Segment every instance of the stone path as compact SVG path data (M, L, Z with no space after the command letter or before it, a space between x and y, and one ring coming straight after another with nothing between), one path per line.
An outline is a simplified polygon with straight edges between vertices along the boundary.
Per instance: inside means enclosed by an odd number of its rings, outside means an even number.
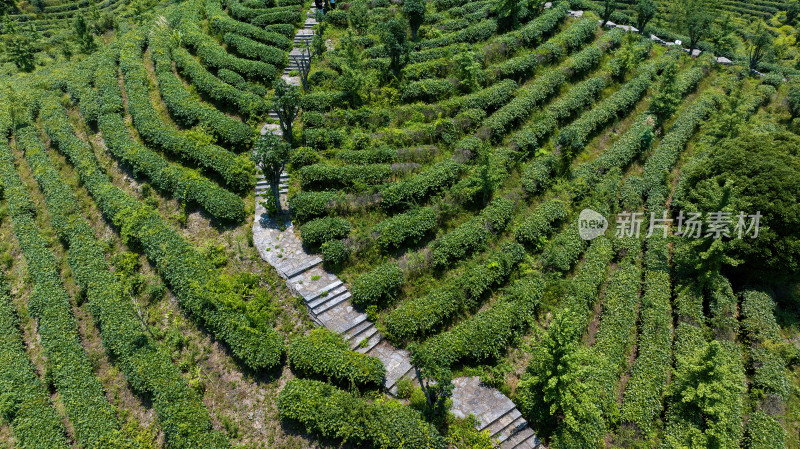
M253 239L261 258L270 264L286 282L292 294L303 298L313 321L342 335L353 350L379 358L386 367L385 389L391 394L396 394L398 381L403 378L415 380L416 372L411 363L409 352L395 347L385 340L365 314L355 309L349 301L351 295L346 285L337 277L323 268L321 258L305 251L289 217L277 219L269 218L264 207L260 203L271 194L269 182L259 173L256 188L256 202ZM543 447L512 401L498 391L481 385L478 377L454 379L452 412L457 416L465 417L473 413L480 421L479 430L488 429L503 449L531 449ZM296 46L302 46L313 37L315 21L313 15L315 11L312 7L304 28L298 31L294 41ZM284 173L280 179L279 189L282 208L288 211L288 175ZM299 69L294 61L284 70L284 79L293 84L299 84L299 78L288 76L291 71ZM279 124L264 124L260 133L281 134ZM277 115L271 110L270 117L277 122ZM300 49L294 48L291 54L301 54Z

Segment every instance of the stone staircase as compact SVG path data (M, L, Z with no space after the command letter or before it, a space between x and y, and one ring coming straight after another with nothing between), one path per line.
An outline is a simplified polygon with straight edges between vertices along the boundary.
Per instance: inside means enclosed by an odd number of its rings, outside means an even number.
M306 253L289 217L269 218L264 207L260 203L271 194L269 182L259 173L256 188L256 204L253 231L254 244L263 260L270 264L286 282L292 294L303 298L313 322L341 334L353 350L379 358L386 367L385 389L392 395L396 395L398 380L405 378L415 381L416 373L408 351L395 347L385 340L366 314L355 309L350 301L351 294L346 286L338 277L324 269L321 257ZM503 449L527 449L542 448L541 443L510 399L498 391L482 385L477 377L454 379L452 412L457 416L465 417L472 413L479 419L481 431L488 429ZM288 176L285 172L280 178L279 190L281 207L288 211ZM297 32L301 39L311 39L316 21L309 17L304 28ZM280 135L279 125L266 123L260 133L272 132ZM271 111L269 116L277 121L277 114Z

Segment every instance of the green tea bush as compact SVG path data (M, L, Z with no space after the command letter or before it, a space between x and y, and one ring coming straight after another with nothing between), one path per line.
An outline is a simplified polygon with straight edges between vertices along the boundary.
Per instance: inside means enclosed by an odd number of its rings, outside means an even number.
M456 316L475 309L479 304L482 296L492 287L505 281L518 263L525 258L525 249L517 243L505 242L483 262L476 261L468 265L463 274L445 285L434 290L425 296L405 301L387 315L384 322L387 336L390 340L397 342L428 334L445 325Z
M381 206L388 210L402 207L406 208L415 203L423 202L430 196L455 183L463 169L462 165L453 160L445 160L430 167L421 173L406 179L391 184L381 192Z
M123 74L128 98L128 108L136 128L144 141L166 152L178 155L216 172L236 191L251 190L255 183L255 166L247 155L237 156L218 146L203 144L188 138L174 128L164 123L150 101L147 78L142 62L143 37L134 33L129 33L121 50L120 67Z
M385 368L382 362L377 358L350 350L348 343L339 335L325 328L318 328L311 331L309 335L295 338L288 346L288 358L290 366L299 375L331 381L344 387L349 387L353 385L361 387L382 387L385 377Z
M304 244L314 247L317 247L327 241L344 238L348 236L352 228L350 222L342 218L334 217L326 217L312 220L303 225L300 229L300 233Z
M75 136L64 109L51 94L40 98L41 116L44 128L57 150L68 158L77 171L81 181L105 216L109 217L126 242L138 245L171 288L183 310L218 339L229 346L234 356L253 370L273 368L280 365L284 347L283 338L259 318L256 322L248 315L241 296L222 280L212 265L174 230L170 228L156 212L114 186L100 168L90 147Z
M301 189L327 189L340 187L345 188L362 183L370 185L379 184L390 177L392 174L391 166L387 164L376 164L352 166L336 166L323 163L319 163L302 167L298 172L300 180Z
M21 449L58 448L67 448L66 431L38 377L35 368L26 354L24 344L20 330L20 322L10 296L8 286L4 278L0 275L0 395L3 399L3 405L0 409L0 416L4 422L10 425L14 438ZM6 129L2 129L2 134L0 146L5 146Z
M403 248L406 246L413 246L418 244L438 226L438 213L433 209L425 207L426 208L419 208L403 213L394 216L382 221L373 227L372 231L378 235L377 242L384 251L390 251Z
M325 438L348 441L356 444L367 443L377 449L393 449L404 447L419 449L444 449L448 446L434 427L423 419L419 412L392 400L382 399L369 403L344 391L322 382L312 380L292 379L285 386L278 397L277 406L281 419L299 423L308 431L316 433Z
M373 305L381 306L395 298L398 295L404 279L403 272L398 265L388 262L376 267L370 271L356 278L351 285L352 301L354 305L363 308Z
M56 232L69 249L67 260L77 283L86 294L87 306L98 326L104 347L108 350L134 390L149 395L168 444L180 446L203 446L207 445L228 446L226 439L220 434L212 430L209 414L200 397L187 383L166 352L154 340L142 322L132 302L125 294L115 275L111 272L101 244L79 207L76 197L55 169L34 128L25 126L17 131L17 142L22 149L44 194L46 205Z
M567 218L569 211L568 204L561 200L553 199L541 203L533 212L515 231L515 239L521 243L537 249L543 246L548 236L553 233L557 225Z
M313 218L328 214L329 207L337 200L338 196L335 192L307 192L303 191L293 196L289 200L289 207L292 211L293 218L301 223Z
M443 267L460 260L484 247L491 235L504 231L512 216L514 204L510 200L503 198L498 198L489 203L477 216L444 235L435 242L432 248L432 260L436 266Z
M232 49L240 55L248 59L259 60L263 62L277 67L286 65L287 60L287 56L284 50L258 42L248 37L233 33L225 33L222 40L227 44L228 48Z

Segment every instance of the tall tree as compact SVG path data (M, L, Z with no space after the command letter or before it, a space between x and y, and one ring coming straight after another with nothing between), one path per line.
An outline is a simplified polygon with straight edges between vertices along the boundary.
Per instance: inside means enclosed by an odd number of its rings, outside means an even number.
M794 22L800 14L800 1L796 0L792 0L787 4L786 15L786 20L787 24L793 24Z
M772 50L773 38L763 21L759 20L746 35L746 43L749 67L751 72L755 71L763 60L769 55Z
M22 71L29 72L33 70L35 66L34 61L34 57L36 50L34 40L26 33L15 32L9 35L6 42L6 52L10 61L14 63L17 68Z
M284 140L279 137L275 134L268 132L257 140L253 148L252 159L262 171L266 179L270 181L270 186L277 210L280 214L281 209L279 187L280 181L280 177L288 162L291 154L291 146Z
M272 108L277 114L279 118L280 126L284 138L291 146L293 143L293 123L299 113L301 96L297 87L289 84L282 79L277 79L273 85L274 91L272 99Z
M418 30L423 23L425 18L426 4L426 0L405 0L402 10L404 15L408 21L410 26L412 36L412 40L417 41L417 34Z
M588 354L581 344L581 318L569 309L564 309L556 315L540 345L535 351L533 359L517 389L515 401L526 415L541 426L546 435L554 430L553 447L565 448L584 447L596 447L605 431L605 427L600 410L585 381L591 374Z
M673 4L673 21L678 24L689 38L689 49L690 53L697 48L697 44L711 34L713 24L715 15L718 8L718 0L679 0Z
M390 67L395 74L399 75L400 71L406 62L409 49L407 38L407 33L408 25L406 21L400 18L393 18L385 23L383 31L381 35L383 43L390 59Z
M681 432L681 436L690 441L676 441L675 435L667 435L667 447L688 447L728 448L738 447L742 432L743 394L745 390L745 381L738 350L726 346L718 340L714 340L704 348L692 359L687 361L675 374L670 387L671 404L675 408L669 411L674 420L684 422L693 428L694 432Z
M85 54L89 54L96 50L97 46L92 31L87 22L83 14L78 14L75 18L73 26L78 44L81 52Z
M603 3L601 12L602 26L605 26L610 19L617 6L617 0L602 0Z
M644 34L646 25L653 19L658 11L658 4L653 0L637 0L634 9L636 13L637 27L640 33Z

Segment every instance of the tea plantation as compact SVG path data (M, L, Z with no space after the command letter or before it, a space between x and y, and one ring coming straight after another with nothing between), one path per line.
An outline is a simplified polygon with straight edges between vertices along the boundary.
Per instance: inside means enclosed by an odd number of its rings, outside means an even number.
M168 0L0 0L0 448L379 448L384 449L687 448L800 448L800 164L800 3L796 0L462 0Z

